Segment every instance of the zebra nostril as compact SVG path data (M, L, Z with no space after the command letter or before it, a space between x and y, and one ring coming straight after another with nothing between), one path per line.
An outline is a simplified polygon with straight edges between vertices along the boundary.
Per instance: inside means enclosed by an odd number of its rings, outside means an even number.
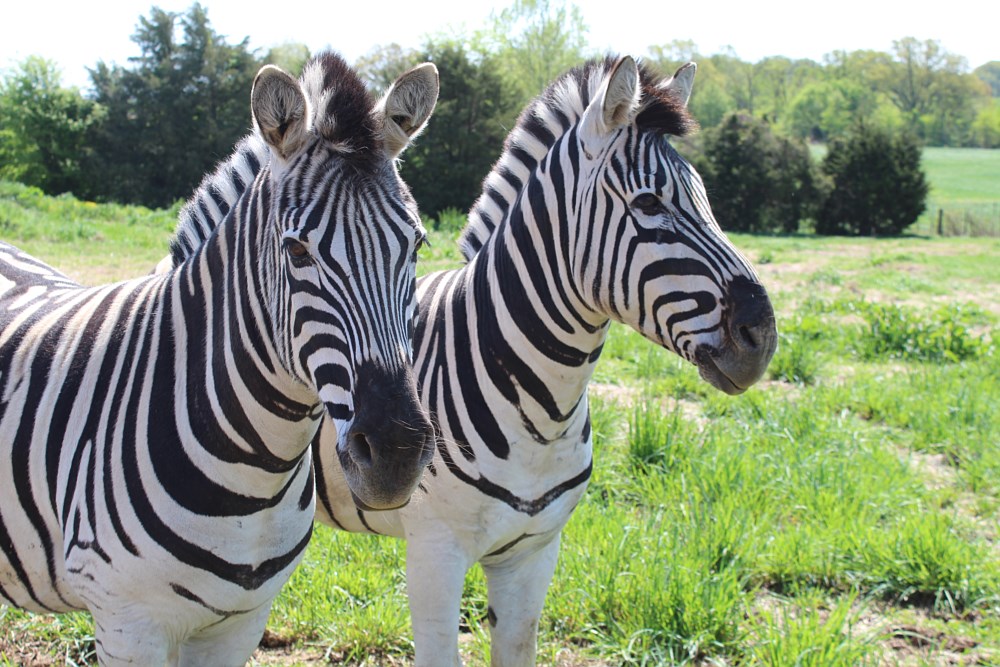
M355 431L349 436L348 446L349 454L357 466L364 468L371 468L374 456L374 452L371 444L368 438L364 433Z
M745 325L738 328L738 337L744 347L752 349L756 348L760 345L759 338L755 333L755 328Z

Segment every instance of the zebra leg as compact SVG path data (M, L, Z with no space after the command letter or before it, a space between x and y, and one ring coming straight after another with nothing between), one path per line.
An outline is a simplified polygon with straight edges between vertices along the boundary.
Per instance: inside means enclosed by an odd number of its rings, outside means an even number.
M433 539L439 536L413 537L407 540L407 588L414 636L415 652L414 667L461 667L462 663L458 651L458 641L461 599L466 573L471 563L460 546L450 540Z
M255 610L226 618L194 637L188 639L181 647L179 652L178 667L216 666L221 667L229 666L238 667L247 664L264 633L271 606L270 601Z
M548 587L553 577L557 560L560 540L558 532L553 539L535 550L518 554L502 562L483 562L483 568L488 584L488 617L491 635L491 667L531 667L535 665L537 634L537 629Z
M106 613L99 611L92 611L95 632L96 656L100 667L117 667L141 665L163 665L175 654L176 648L159 627L152 623L139 623L126 612L116 613Z

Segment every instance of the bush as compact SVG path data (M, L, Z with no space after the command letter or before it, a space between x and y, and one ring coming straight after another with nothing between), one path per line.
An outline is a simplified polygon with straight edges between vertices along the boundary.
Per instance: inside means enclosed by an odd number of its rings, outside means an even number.
M821 169L831 180L832 186L820 209L816 226L816 233L867 236L897 235L914 222L925 209L928 186L925 175L920 166L921 150L915 138L906 134L896 134L859 124L846 138L831 141Z
M766 121L756 119L744 114L730 114L718 127L704 132L704 157L699 166L711 196L712 206L720 225L727 230L747 232L780 232L791 233L797 231L801 220L813 216L818 199L817 179L808 149L803 142L774 134Z
M858 339L857 350L864 360L876 360L888 358L935 362L956 362L972 358L977 358L989 352L990 345L984 338L976 336L970 331L967 320L968 316L961 306L945 307L931 314L914 312L893 304L866 304L861 307L861 313L866 322L864 334Z

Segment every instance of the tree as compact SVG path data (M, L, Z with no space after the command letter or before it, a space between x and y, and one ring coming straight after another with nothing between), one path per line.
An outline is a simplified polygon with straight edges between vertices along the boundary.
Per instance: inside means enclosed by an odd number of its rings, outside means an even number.
M726 115L735 109L735 102L727 90L726 76L710 58L704 57L699 53L695 44L689 40L674 40L673 42L649 48L650 55L649 62L658 71L665 74L671 74L684 64L694 61L698 64L697 78L688 107L690 111L702 127L713 127L718 125Z
M973 72L974 75L990 87L992 97L1000 97L1000 61L992 61L976 68Z
M718 127L705 131L703 157L697 161L711 196L713 210L721 226L727 230L751 232L797 232L801 220L812 217L819 195L813 164L807 148L802 142L779 136L773 133L769 124L744 113L736 113L728 116Z
M925 209L928 185L920 164L921 150L918 141L909 133L892 133L860 123L846 138L832 141L822 164L822 171L831 179L832 188L822 204L817 218L816 231L822 234L838 234L868 236L897 235L915 221Z
M920 41L910 36L893 42L894 50L892 66L886 69L879 84L908 121L910 129L932 145L960 145L967 137L976 112L976 99L989 96L987 85L976 76L966 73L967 66L964 58L944 51L936 40Z
M402 48L397 42L386 45L377 46L359 58L355 65L360 78L365 82L369 89L376 91L385 91L402 73L421 62L421 53L415 50Z
M133 39L140 48L140 55L130 59L130 67L109 66L101 62L90 73L97 101L108 110L106 120L91 136L95 154L88 168L103 176L96 193L99 198L163 207L189 194L199 181L250 127L249 94L259 64L244 40L231 46L211 28L205 8L195 3L184 16L154 8L148 18L142 17Z
M579 8L567 2L554 3L549 0L515 0L509 7L492 16L492 26L473 37L473 48L493 57L506 84L517 95L518 105L523 105L543 91L547 85L565 71L585 60L587 56L587 28Z
M0 177L39 187L49 195L72 191L80 193L86 189L83 181L85 174L81 167L81 157L87 152L86 137L89 128L100 120L102 111L100 107L82 97L78 89L61 87L61 74L55 64L38 56L29 56L0 85Z
M792 100L782 125L792 135L819 141L826 141L833 137L842 136L852 125L860 120L871 122L879 107L878 96L871 88L851 79L832 79L810 83L803 87Z
M406 153L401 172L424 213L434 216L446 209L468 210L481 191L481 183L500 154L507 128L512 127L514 120L510 98L512 94L505 87L495 61L487 57L474 62L462 45L454 42L428 43L418 61L430 60L437 65L440 76L440 94L435 111L426 131Z
M295 77L299 76L311 56L309 49L305 44L294 42L286 42L271 48L263 60L263 64L273 64L285 70Z
M1000 100L994 98L979 111L971 128L971 139L974 146L985 148L1000 148Z

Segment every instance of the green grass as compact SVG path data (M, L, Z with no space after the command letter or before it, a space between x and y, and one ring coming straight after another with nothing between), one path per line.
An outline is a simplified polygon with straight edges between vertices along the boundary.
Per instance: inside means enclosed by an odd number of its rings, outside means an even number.
M1000 203L1000 150L983 149L927 147L923 150L922 164L931 185L930 196L932 200L943 202L977 202Z
M733 240L756 264L776 306L781 345L764 382L740 397L725 397L702 381L694 368L622 326L612 326L596 375L591 405L596 454L593 482L564 533L560 562L541 623L539 664L608 665L924 665L1000 663L1000 380L1000 361L995 334L1000 317L1000 242L996 239L836 239L738 236ZM298 652L289 658L280 649L259 653L259 663L406 664L413 651L405 593L403 544L394 540L341 534L320 526L302 564L273 607L269 638ZM90 283L143 274L165 253L170 213L52 199L5 184L0 187L0 235ZM38 616L0 608L0 664L90 664L93 659L92 629L87 615ZM489 664L485 581L477 568L466 577L463 652L469 665ZM431 247L421 251L421 273L459 263L453 222L431 230ZM920 649L913 637L936 637ZM131 258L109 266L107 256Z

